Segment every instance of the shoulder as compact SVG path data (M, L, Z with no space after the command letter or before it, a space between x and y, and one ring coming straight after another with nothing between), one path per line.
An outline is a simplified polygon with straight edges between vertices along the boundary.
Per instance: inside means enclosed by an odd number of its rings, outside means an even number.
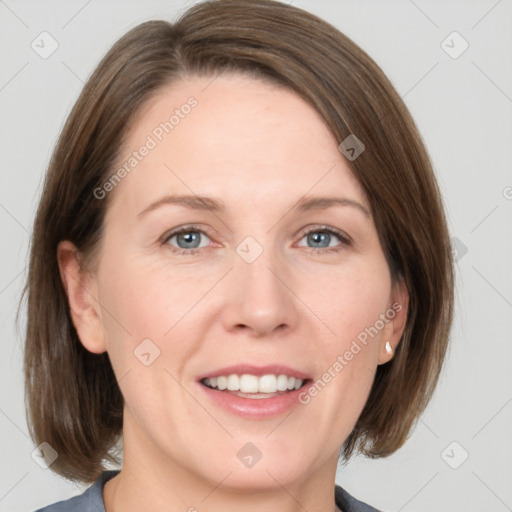
M86 489L82 494L47 506L37 510L36 512L105 512L105 510L102 493L104 484L111 478L118 474L119 470L112 470L108 471L104 471L98 478L93 485Z
M358 500L351 495L344 489L341 486L337 485L335 487L335 500L338 507L344 512L382 512L377 509L369 505Z

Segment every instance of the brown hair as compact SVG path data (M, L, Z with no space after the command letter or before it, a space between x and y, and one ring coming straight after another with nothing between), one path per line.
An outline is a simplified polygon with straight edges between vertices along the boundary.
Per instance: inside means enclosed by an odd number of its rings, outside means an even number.
M81 345L71 318L65 290L60 278L55 250L60 240L70 240L85 258L94 251L102 237L102 223L109 201L96 198L92 191L109 177L129 126L140 107L163 87L184 76L209 75L232 71L243 72L292 89L319 112L339 143L352 133L367 146L358 158L348 163L367 194L393 282L403 279L409 294L409 309L405 329L393 361L379 366L369 398L354 428L341 448L346 460L357 450L370 457L383 457L392 453L405 443L411 428L429 401L439 377L448 342L453 310L453 266L448 232L440 193L424 144L405 105L377 64L359 47L330 24L301 9L272 0L213 0L192 6L176 23L149 21L136 26L113 45L88 80L66 122L51 159L34 225L28 277L24 292L28 309L25 352L26 407L31 436L37 444L47 441L59 454L51 469L64 477L91 483L104 469L104 461L117 461L110 449L121 439L123 399L107 354L92 354Z

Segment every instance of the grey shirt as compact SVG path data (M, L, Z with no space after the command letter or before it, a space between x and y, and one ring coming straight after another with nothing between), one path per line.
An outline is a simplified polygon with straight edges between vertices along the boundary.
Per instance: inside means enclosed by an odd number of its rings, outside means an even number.
M58 502L37 510L36 512L106 512L102 493L104 484L119 473L118 469L117 470L104 471L98 478L95 483L79 495L63 501ZM338 507L344 512L380 512L380 511L364 503L357 500L341 487L337 485L335 487L335 501Z

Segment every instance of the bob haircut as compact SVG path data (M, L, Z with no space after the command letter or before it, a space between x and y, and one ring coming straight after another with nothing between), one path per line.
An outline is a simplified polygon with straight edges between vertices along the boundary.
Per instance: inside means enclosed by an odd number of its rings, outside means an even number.
M102 235L102 225L111 194L101 201L93 191L109 178L134 118L144 104L163 88L185 77L214 76L233 71L294 90L321 115L336 140L340 143L352 134L365 144L365 150L348 164L367 195L393 283L404 281L409 295L409 309L403 334L392 362L378 366L370 396L354 428L341 447L340 456L347 460L356 452L375 458L388 456L403 445L431 397L439 377L447 349L453 313L453 261L441 194L427 153L418 130L402 99L378 65L358 46L329 23L301 9L274 0L211 0L194 5L175 23L151 20L134 27L113 45L87 81L66 122L50 160L34 224L28 276L23 296L27 301L27 322L24 358L26 412L31 435L36 444L47 441L59 454L50 469L71 480L93 482L105 468L105 462L120 463L112 448L122 439L122 417L124 402L107 354L92 354L82 346L71 319L67 297L59 273L56 251L59 241L70 240L79 250L84 270L91 266Z

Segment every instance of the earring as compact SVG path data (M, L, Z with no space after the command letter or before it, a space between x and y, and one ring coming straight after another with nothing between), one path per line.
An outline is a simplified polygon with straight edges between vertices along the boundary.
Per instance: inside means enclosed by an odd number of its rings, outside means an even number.
M386 341L385 348L387 353L391 356L393 356L393 352L394 353L389 341Z

